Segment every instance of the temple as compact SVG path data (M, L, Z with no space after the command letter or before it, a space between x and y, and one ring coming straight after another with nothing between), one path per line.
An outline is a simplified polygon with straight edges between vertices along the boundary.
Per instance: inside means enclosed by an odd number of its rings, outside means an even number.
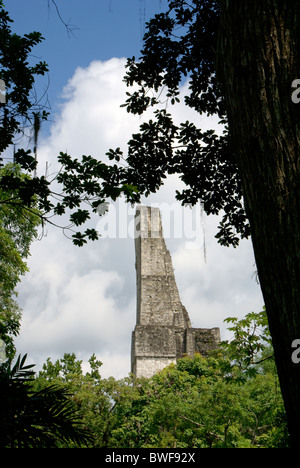
M170 254L166 246L163 236L161 220L159 209L145 206L139 206L136 211L135 220L135 240L137 291L137 310L136 325L132 335L132 372L137 377L144 377L149 378L157 372L184 355L192 356L197 352L205 356L210 350L215 349L220 341L220 332L219 328L206 329L192 328L188 313L182 304L176 283Z

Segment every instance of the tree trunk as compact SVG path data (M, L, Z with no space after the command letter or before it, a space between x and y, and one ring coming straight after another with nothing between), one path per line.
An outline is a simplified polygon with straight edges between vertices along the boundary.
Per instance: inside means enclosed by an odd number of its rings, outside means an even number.
M300 77L299 57L300 53L300 0L220 0L222 12L220 18L217 58L217 71L219 80L223 86L229 122L229 130L233 152L236 157L242 183L246 211L250 222L253 245L259 277L268 316L280 382L286 409L292 446L297 446L300 439L300 365L292 362L292 342L300 337L300 104L295 104L292 99L292 82Z

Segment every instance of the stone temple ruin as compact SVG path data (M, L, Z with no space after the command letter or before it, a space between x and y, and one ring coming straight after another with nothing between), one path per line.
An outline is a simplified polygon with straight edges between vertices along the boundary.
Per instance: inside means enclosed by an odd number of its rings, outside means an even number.
M157 372L184 355L192 356L197 352L205 356L209 350L215 349L220 341L220 332L219 328L206 329L192 328L188 313L181 302L176 283L170 254L166 247L165 241L163 237L161 219L159 209L145 206L139 206L136 211L135 220L135 242L137 285L137 316L135 329L132 334L132 373L137 377L144 377L149 378Z

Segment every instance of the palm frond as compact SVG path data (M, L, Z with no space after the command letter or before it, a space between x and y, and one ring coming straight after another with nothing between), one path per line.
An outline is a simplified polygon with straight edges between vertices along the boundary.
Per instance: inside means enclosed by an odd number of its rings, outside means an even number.
M0 368L0 448L58 448L61 442L73 442L80 445L88 445L93 439L92 435L83 425L77 413L75 405L67 389L59 385L51 385L39 391L33 390L32 381L34 377L33 365L25 365L27 355L18 357L13 367L8 363Z

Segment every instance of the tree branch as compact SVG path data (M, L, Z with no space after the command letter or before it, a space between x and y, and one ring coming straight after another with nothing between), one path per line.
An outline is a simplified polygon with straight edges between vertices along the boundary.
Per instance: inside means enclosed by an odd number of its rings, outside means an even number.
M179 415L180 418L185 420L197 426L198 427L205 427L204 425L196 422L182 415Z
M65 22L61 15L59 8L55 0L51 0L51 2L55 8L58 16L63 25L65 26L67 33L70 38L71 34L75 38L74 31L80 29L76 26L72 25L69 23ZM48 7L50 10L50 0L48 0Z
M256 362L253 362L254 366L255 365L259 364L265 361L274 357L274 354L271 355Z

